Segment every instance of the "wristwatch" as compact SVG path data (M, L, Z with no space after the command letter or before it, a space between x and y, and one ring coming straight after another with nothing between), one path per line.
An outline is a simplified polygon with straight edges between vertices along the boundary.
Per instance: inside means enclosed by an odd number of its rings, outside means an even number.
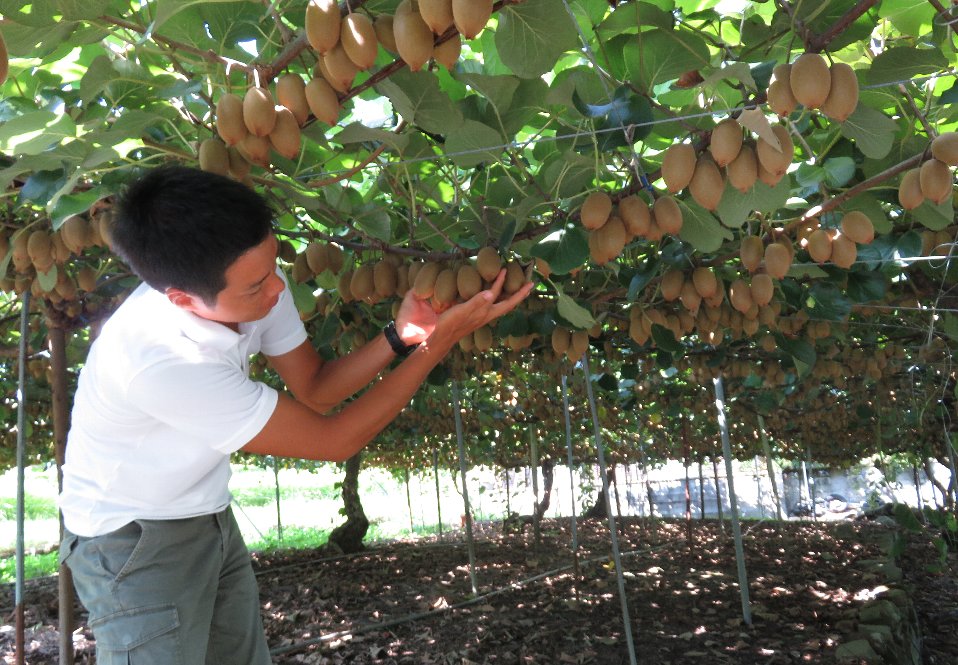
M394 321L390 321L384 328L383 332L386 339L394 353L398 356L405 357L412 353L419 345L417 344L406 344L400 337Z

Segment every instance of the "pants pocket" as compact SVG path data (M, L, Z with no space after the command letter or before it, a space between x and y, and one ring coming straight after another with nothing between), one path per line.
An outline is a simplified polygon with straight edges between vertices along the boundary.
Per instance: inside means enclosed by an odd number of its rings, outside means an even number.
M172 605L158 605L125 610L91 621L90 625L96 641L97 661L100 665L178 665L182 663L178 634L180 623L176 608Z

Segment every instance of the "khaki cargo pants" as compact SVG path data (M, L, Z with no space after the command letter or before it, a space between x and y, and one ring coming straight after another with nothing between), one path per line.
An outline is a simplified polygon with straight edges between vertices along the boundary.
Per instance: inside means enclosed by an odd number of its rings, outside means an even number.
M247 550L230 509L219 513L180 520L136 520L113 532L88 539L67 533L61 545L60 559L70 567L79 598L89 612L89 624L96 640L98 665L265 665L271 662L261 621L258 590Z

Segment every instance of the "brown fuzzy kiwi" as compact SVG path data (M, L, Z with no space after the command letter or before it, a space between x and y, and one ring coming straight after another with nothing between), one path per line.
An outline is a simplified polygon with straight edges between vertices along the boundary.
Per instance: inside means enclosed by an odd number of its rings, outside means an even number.
M771 277L765 273L760 273L753 276L751 280L750 289L753 302L760 307L767 305L770 303L774 295L774 283Z
M341 17L340 9L336 0L310 0L306 8L305 27L308 43L322 57L340 41Z
M355 269L350 280L350 291L354 299L364 301L369 299L375 294L374 279L374 267L370 264L362 264Z
M361 70L366 70L374 65L378 54L378 42L372 21L366 15L352 11L342 19L340 39L344 49L351 61Z
M772 242L765 248L764 259L766 271L770 276L776 279L783 279L787 274L792 262L792 255L788 248L782 244L777 242Z
M397 12L394 17L393 30L397 49L400 57L407 65L411 71L418 71L429 61L433 53L434 38L432 32L419 13L414 11L404 12Z
M227 150L229 162L229 173L236 179L242 181L246 179L251 170L251 164L246 158L240 150L238 146L230 146Z
M39 229L31 232L27 239L27 253L31 261L38 272L45 272L54 264L52 239L49 232L44 229Z
M717 277L711 267L699 266L694 269L692 275L692 282L696 290L702 298L713 298L718 291Z
M587 331L583 330L576 330L571 332L569 347L567 351L567 356L571 359L578 360L585 354L589 347L589 336Z
M331 126L337 123L341 109L338 97L335 91L323 77L315 77L305 86L305 94L310 112L320 121Z
M903 209L908 210L914 209L920 206L925 199L920 182L920 169L916 168L908 171L903 175L898 191L898 199Z
M831 258L832 244L832 238L828 230L819 228L813 231L809 236L806 248L811 258L815 261L820 264L827 262Z
M410 284L409 273L410 265L401 262L397 267L397 283L395 295L401 298L405 296L406 292L410 289Z
M754 186L758 178L758 163L756 154L754 149L750 144L746 144L741 147L738 155L726 168L728 180L731 185L740 192L745 193L749 192Z
M508 294L512 294L518 291L526 282L525 272L517 261L509 261L506 267L507 271L503 288L504 293Z
M606 259L600 263L605 263L618 257L625 246L627 239L627 232L623 221L617 215L611 215L606 223L599 229L593 232L597 237L598 246L602 256Z
M391 261L384 259L376 263L373 269L374 291L381 298L386 298L394 296L397 292L398 278L397 268Z
M655 225L664 233L676 235L681 231L683 220L681 210L674 198L670 196L660 196L655 202L652 207L652 214Z
M272 95L267 88L255 87L248 88L243 101L243 118L247 128L251 134L260 137L265 137L269 135L276 123L276 116L275 103Z
M459 297L464 301L468 300L478 294L482 289L482 278L478 270L473 266L469 264L464 264L458 270L456 274L456 280Z
M393 54L399 54L395 40L393 29L393 25L394 19L392 15L386 14L380 14L374 19L373 23L378 42L389 52Z
M869 244L873 241L875 233L873 224L870 218L860 211L850 211L843 216L840 223L842 234L855 243L864 244Z
M437 277L442 268L441 263L431 262L427 262L417 271L413 285L413 289L416 296L422 299L427 299L433 296Z
M937 205L942 203L952 195L953 185L953 178L948 165L941 161L933 158L924 162L920 168L919 179L922 195Z
M816 53L804 53L793 63L790 72L790 83L792 92L796 100L808 109L817 109L824 103L828 96L831 85L831 73L827 63L821 55Z
M222 94L216 104L216 130L225 143L230 146L237 144L245 138L249 131L244 121L243 110L243 100L231 93Z
M790 115L797 107L798 103L791 90L790 76L791 64L780 64L774 68L771 82L767 91L767 98L769 107L772 112L782 117Z
M696 162L696 156L695 149L690 144L678 143L670 146L664 153L661 170L661 174L667 189L671 193L676 193L688 186L694 173Z
M95 270L88 266L82 266L77 273L77 282L80 289L88 293L96 291L97 279Z
M476 259L476 266L479 273L483 280L487 282L491 282L495 279L502 267L501 257L496 249L489 246L485 246L479 250Z
M456 274L456 270L452 268L445 268L439 272L436 278L433 295L433 299L441 305L446 306L453 304L458 299L458 291Z
M774 174L767 170L761 162L761 161L757 159L758 180L767 185L773 188L784 177L784 173ZM756 151L756 159L757 157L757 149Z
M939 135L932 142L931 147L931 151L934 158L942 162L951 166L958 166L958 132L947 132Z
M844 269L850 268L854 263L857 258L857 247L854 241L846 235L839 235L832 239L830 261L836 265Z
M736 279L730 285L728 290L729 302L735 310L741 313L747 312L755 305L749 285L742 279Z
M419 11L424 21L435 35L442 35L454 22L452 7L452 0L419 0Z
M436 62L445 67L448 71L452 71L459 59L462 43L460 35L454 33L450 38L434 47L433 54L433 58Z
M491 17L493 6L493 0L452 0L452 10L456 29L462 34L465 39L472 39L479 34Z
M760 266L763 256L764 248L762 239L757 236L745 236L742 240L739 254L743 265L750 273L754 273Z
M854 111L857 106L859 97L859 87L857 78L853 69L848 64L836 62L832 64L830 68L831 76L830 91L820 110L831 119L843 123Z
M612 202L611 198L607 193L600 191L590 193L583 203L580 209L580 220L583 227L589 230L594 230L599 228L606 223L612 209Z
M324 71L331 86L339 92L345 92L350 89L359 70L346 53L341 42L323 56L322 63Z
M292 277L295 283L300 284L312 278L314 274L310 269L305 254L302 253L297 255L293 262L291 271Z
M491 350L493 343L493 330L488 326L482 326L474 331L473 336L476 350L480 352L485 352Z
M340 246L334 243L329 243L326 248L327 260L327 269L334 274L338 274L342 269L344 262L344 258L342 250Z
M725 187L724 179L717 165L709 156L701 155L697 161L693 176L689 184L689 191L695 201L704 208L711 211L717 208L721 200Z
M305 83L300 75L293 73L285 73L276 80L276 98L279 104L289 109L293 114L299 126L303 126L308 118L310 110L305 91Z
M648 232L651 221L651 212L648 205L642 199L635 195L629 195L619 201L618 206L618 216L622 219L629 238L641 236L645 236Z
M279 154L289 159L295 159L299 153L301 145L301 134L299 126L293 113L287 108L280 106L277 110L275 127L269 135L269 140L274 150Z
M744 139L741 125L733 118L726 118L717 124L712 131L709 147L709 151L718 167L723 167L731 163L738 155Z
M772 174L780 177L786 172L792 161L794 154L794 145L786 127L782 125L775 125L771 128L779 142L781 150L760 137L757 142L756 151L758 160L765 169Z
M660 290L663 298L669 302L676 300L680 295L682 287L685 282L685 277L682 271L677 269L669 269L663 276L660 283Z
M90 245L90 233L89 224L86 219L78 215L72 215L66 219L60 229L61 235L68 249L77 254L81 253L83 249ZM1 252L0 256L4 256L5 252Z
M687 311L694 315L697 314L702 301L702 296L700 295L691 281L685 281L682 286L679 296L680 301Z
M308 244L304 253L306 257L308 265L314 274L318 275L326 270L328 266L327 245L314 241Z
M230 163L228 150L225 144L217 138L207 138L200 143L198 153L198 159L200 168L205 171L227 176L230 170Z
M353 274L353 270L345 270L339 274L337 281L337 289L343 302L348 303L356 299L353 296L351 290L351 283Z
M558 355L565 354L569 347L571 340L571 336L570 331L557 325L551 333L551 345L554 352Z

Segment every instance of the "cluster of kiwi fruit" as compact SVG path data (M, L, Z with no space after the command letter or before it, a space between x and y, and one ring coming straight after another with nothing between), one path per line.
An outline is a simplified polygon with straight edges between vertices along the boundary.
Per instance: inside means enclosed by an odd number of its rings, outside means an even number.
M942 203L953 196L953 175L950 167L958 166L958 132L948 132L935 137L930 145L931 157L923 162L918 168L912 169L904 173L899 186L898 195L899 201L903 209L912 210L921 205L926 199L937 205Z
M579 209L579 222L589 233L590 256L594 263L602 265L616 259L631 240L639 237L654 241L660 240L665 234L678 235L682 226L682 213L676 201L671 196L659 196L651 207L637 195L631 194L620 199L615 203L610 195L598 189L588 195Z
M854 70L847 64L835 62L830 65L821 54L808 52L800 55L793 64L782 64L775 67L767 92L767 100L770 110L782 117L789 116L800 104L809 110L817 109L827 117L838 122L844 122L856 109L859 97L859 85Z

